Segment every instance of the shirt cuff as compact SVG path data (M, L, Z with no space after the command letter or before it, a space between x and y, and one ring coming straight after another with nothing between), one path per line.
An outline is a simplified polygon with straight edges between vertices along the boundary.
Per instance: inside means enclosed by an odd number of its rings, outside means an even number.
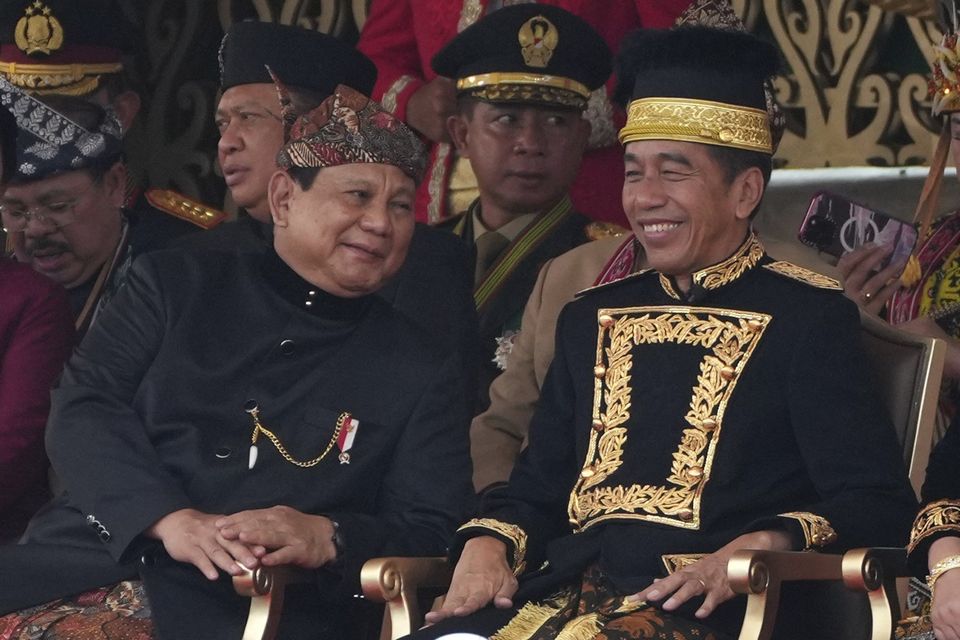
M463 525L457 530L457 534L465 534L470 537L475 537L481 535L488 535L503 541L512 550L512 558L510 565L515 575L520 575L526 567L525 558L527 547L527 534L522 528L514 524L504 522L490 518L474 518Z

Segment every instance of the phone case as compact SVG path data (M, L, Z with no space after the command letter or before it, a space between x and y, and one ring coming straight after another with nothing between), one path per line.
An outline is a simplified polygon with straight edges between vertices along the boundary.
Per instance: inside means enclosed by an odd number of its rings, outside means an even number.
M917 240L917 232L913 225L896 219L882 212L876 211L837 195L822 191L812 198L797 237L805 244L837 258L868 243L894 245L895 249L881 265L881 270L893 261L905 262L912 252Z

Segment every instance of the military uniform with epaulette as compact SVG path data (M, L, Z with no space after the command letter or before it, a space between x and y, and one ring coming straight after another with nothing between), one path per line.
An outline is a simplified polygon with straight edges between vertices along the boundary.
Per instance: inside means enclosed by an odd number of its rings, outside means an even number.
M12 0L0 6L0 75L19 89L41 98L53 95L76 96L105 107L111 107L113 96L126 90L124 58L132 52L137 42L135 27L124 18L122 8L113 0L85 0L81 2L62 0ZM160 247L180 236L214 228L226 219L226 214L169 189L144 188L131 179L124 208L130 213L133 254L147 247Z
M570 111L579 119L593 90L601 88L611 73L611 52L601 37L585 21L559 7L536 5L507 6L484 17L455 37L434 58L431 65L437 74L455 79L459 98L502 104ZM501 371L520 327L524 306L543 263L589 240L590 218L574 210L568 193L538 211L519 214L500 228L485 229L481 202L488 196L480 183L481 195L467 210L436 225L461 237L470 251L474 282L474 301L478 312L480 368L476 412L489 408L489 385ZM569 162L579 164L581 157L570 157Z

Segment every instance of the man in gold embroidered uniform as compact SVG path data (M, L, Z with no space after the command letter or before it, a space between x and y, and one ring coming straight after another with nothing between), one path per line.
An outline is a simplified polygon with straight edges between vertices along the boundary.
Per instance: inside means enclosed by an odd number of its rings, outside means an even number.
M139 236L152 236L160 243L181 235L213 228L226 218L223 212L205 206L170 189L143 189L139 173L148 159L134 136L128 136L141 110L142 101L129 72L127 60L137 43L137 28L124 18L123 10L116 0L11 0L0 7L0 74L17 87L35 95L66 95L79 97L114 111L126 141L125 150L134 166L129 172L125 205L130 210L141 212L137 222ZM170 225L168 217L186 221L189 225Z
M0 574L14 578L0 581L0 615L46 602L45 615L13 613L0 619L0 636L77 611L74 603L92 600L75 594L104 585L109 595L97 600L96 612L129 630L125 636L181 640L240 637L249 603L232 592L231 577L250 567L292 564L314 572L302 607L286 608L277 637L344 640L356 625L348 616L363 562L377 555L433 555L440 553L470 503L467 413L459 354L438 349L433 338L373 293L400 269L414 231L413 197L425 166L424 148L411 129L350 88L341 86L316 109L301 115L284 106L283 120L291 126L269 186L274 228L274 246L265 252L163 251L144 256L133 265L129 280L73 356L54 395L47 440L49 456L68 490L33 520L21 545L0 549ZM118 616L110 607L120 599L128 615ZM111 624L91 615L97 629Z
M505 7L479 20L448 43L432 60L436 73L456 80L459 112L447 119L451 138L462 156L469 158L477 178L480 194L468 210L440 225L455 232L474 251L474 297L479 317L481 366L476 409L487 409L489 384L498 373L520 323L523 307L542 263L588 240L583 230L590 220L573 211L568 191L576 176L591 128L582 114L591 91L603 85L610 73L610 52L602 38L585 21L558 7L531 4Z
M624 208L651 269L587 291L564 309L558 322L556 351L530 431L529 442L506 487L489 493L480 516L461 527L452 550L459 558L443 609L427 617L437 625L418 637L439 637L452 631L470 631L501 640L555 638L723 638L735 636L744 610L725 579L727 558L741 548L841 550L856 546L904 544L915 503L892 427L872 386L859 341L859 315L834 281L768 257L749 225L768 180L773 149L762 81L776 69L776 50L749 35L691 26L673 31L640 31L625 43L618 74L629 117L620 137L625 146Z

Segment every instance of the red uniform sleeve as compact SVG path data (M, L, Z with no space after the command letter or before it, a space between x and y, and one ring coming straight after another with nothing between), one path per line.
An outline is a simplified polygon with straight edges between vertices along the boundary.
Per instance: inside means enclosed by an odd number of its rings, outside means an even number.
M6 281L2 287L3 311L0 321L0 408L0 513L18 500L26 490L45 480L47 466L43 445L44 432L50 405L50 388L60 373L73 345L74 333L72 316L64 290L34 273L12 272L3 274Z
M378 75L372 97L399 118L406 121L406 105L411 95L425 83L432 71L422 67L416 35L411 0L374 0L363 28L357 48L371 59L377 67Z

